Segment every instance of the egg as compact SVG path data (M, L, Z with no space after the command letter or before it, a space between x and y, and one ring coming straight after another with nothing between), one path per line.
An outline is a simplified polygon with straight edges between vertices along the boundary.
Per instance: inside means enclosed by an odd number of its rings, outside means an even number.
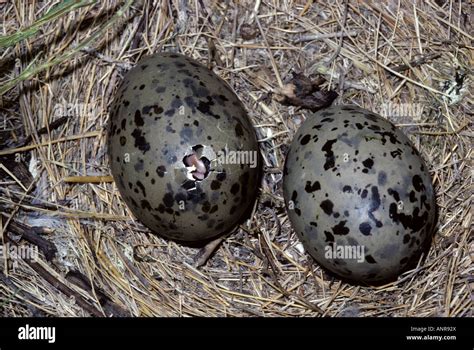
M393 280L401 273L418 261L422 252L429 246L436 223L436 209L435 196L427 166L416 149L407 137L389 121L370 111L353 106L334 106L309 115L295 135L285 160L283 183L284 197L292 227L308 252L320 265L342 279L363 284L370 284Z
M189 57L174 53L158 53L142 59L136 66L126 73L111 106L107 141L111 172L122 198L136 217L154 233L170 239L186 242L204 241L229 231L245 219L252 208L258 192L261 164L259 149L254 128L241 102L229 86L209 69Z

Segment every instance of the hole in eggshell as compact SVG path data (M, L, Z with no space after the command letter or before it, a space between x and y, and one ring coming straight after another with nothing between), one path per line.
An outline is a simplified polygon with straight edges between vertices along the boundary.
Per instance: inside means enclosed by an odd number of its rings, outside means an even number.
M198 154L198 155L202 153L204 147L201 145L200 144L193 146L192 149L194 152L194 153Z
M187 177L191 180L200 181L204 180L208 176L210 169L210 162L208 158L202 156L203 146L201 145L196 145L192 147L192 153L187 155L183 158L183 162L188 171Z

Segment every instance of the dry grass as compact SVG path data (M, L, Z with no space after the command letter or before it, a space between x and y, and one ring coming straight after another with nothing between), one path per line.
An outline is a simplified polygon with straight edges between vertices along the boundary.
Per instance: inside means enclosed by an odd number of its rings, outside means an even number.
M344 1L322 2L281 0L225 2L205 0L161 0L137 2L93 41L61 63L54 64L16 84L0 100L0 165L10 156L17 156L30 170L31 176L0 176L0 231L5 245L9 239L27 245L12 234L12 223L18 222L41 228L42 235L57 247L57 255L50 261L42 254L36 263L21 260L14 269L6 258L0 261L0 313L5 316L43 315L70 316L124 314L139 316L410 316L472 316L473 254L471 197L472 189L472 97L473 29L468 17L470 1L374 1L350 0L344 22ZM306 111L284 107L272 99L272 91L283 84L292 71L323 75L329 81L326 85L340 93L337 104L352 103L378 112L384 104L423 106L421 118L388 116L403 128L428 161L438 196L440 215L438 229L428 256L416 269L406 273L396 282L375 288L350 285L327 276L303 251L289 224L282 199L281 172L285 151L301 121L309 115ZM162 50L177 50L207 64L210 56L214 71L226 80L243 100L257 130L268 170L254 215L235 233L225 238L204 266L194 267L198 249L184 247L152 235L131 216L112 182L73 183L64 180L70 176L109 176L104 138L108 107L122 74L142 56ZM1 86L21 73L34 59L41 64L66 54L89 39L123 5L115 1L100 1L98 5L78 9L43 25L40 33L0 53ZM0 4L2 34L12 34L39 19L53 5L39 1L17 1ZM78 114L73 110L59 128L37 132L58 118L57 107L70 103L85 103L89 109ZM462 77L462 88L448 88ZM20 142L28 135L32 135L27 145ZM7 129L1 130L3 118Z

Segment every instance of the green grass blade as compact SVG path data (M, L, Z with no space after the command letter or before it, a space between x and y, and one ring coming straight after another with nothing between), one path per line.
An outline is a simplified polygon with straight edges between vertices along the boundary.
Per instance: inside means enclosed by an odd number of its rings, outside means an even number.
M59 64L71 58L80 51L90 45L94 41L103 35L105 31L109 28L122 17L127 9L133 4L133 0L128 0L114 15L113 17L104 24L94 33L85 40L65 53L37 65L33 65L34 61L29 64L18 76L4 83L0 88L0 96L8 91L22 81L28 80L42 71Z
M88 6L96 3L96 0L66 0L56 6L49 11L41 18L30 26L11 35L4 36L0 37L0 49L13 46L19 42L28 38L36 34L42 25L48 22L56 19L64 15L81 7Z

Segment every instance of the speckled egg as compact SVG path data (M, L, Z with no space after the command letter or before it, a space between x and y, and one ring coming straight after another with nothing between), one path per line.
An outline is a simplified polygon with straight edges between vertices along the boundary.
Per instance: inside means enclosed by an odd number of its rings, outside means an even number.
M144 58L126 74L111 107L108 134L108 150L112 174L123 199L136 217L155 233L179 241L204 241L234 228L248 213L253 206L258 190L261 163L255 131L242 104L228 85L210 70L189 57L173 53L160 53Z
M310 115L297 132L292 143L285 163L283 184L285 200L292 225L308 253L323 267L344 279L360 283L373 283L392 280L418 260L423 250L429 245L436 222L435 198L428 169L416 149L405 135L391 123L375 113L353 106L333 106Z

